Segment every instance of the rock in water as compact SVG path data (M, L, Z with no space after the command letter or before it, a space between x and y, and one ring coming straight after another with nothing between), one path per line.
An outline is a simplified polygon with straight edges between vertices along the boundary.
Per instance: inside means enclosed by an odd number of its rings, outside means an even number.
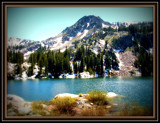
M55 96L55 98L64 97L65 97L78 98L79 96L74 94L64 93L63 94L59 94Z
M107 97L112 98L120 96L119 95L113 92L108 92L107 95Z

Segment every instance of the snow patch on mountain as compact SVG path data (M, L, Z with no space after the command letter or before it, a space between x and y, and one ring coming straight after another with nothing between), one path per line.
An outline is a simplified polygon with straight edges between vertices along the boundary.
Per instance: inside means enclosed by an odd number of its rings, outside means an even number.
M62 40L62 36L58 37L55 39L54 40L58 42L61 42Z
M63 52L67 49L65 48L64 48L59 51L62 52Z
M41 43L41 47L44 47L45 46L44 43Z
M90 50L97 55L98 55L98 53L97 48L92 49Z
M90 24L91 23L87 23L87 28Z
M34 51L33 49L33 51L29 51L25 53L24 54L24 60L28 59L30 54L34 53L38 48Z
M78 31L77 36L79 36L83 33L79 32Z
M105 40L100 40L102 39L99 40L100 44L104 46L105 44Z
M80 38L83 39L81 38L85 37L89 30L85 30L84 29L83 34Z
M103 23L102 24L102 28L108 28L110 26Z
M61 41L59 42L58 42L49 49L52 50L57 50L61 48L65 47L68 42L66 40L64 43Z
M74 37L70 37L69 40L72 40L73 38Z

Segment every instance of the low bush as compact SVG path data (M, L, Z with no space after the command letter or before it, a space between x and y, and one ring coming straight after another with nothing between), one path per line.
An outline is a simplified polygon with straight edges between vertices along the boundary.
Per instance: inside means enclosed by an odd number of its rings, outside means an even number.
M97 105L107 105L108 104L108 100L106 94L108 94L101 91L94 90L88 93L89 94L86 98L90 101Z
M34 115L35 114L39 114L43 116L47 115L46 114L46 111L42 104L46 103L43 101L38 101L40 102L33 101L31 105L31 107Z
M58 110L62 113L71 113L73 108L76 104L76 99L69 97L58 97L60 98L53 99L52 102L56 107L57 109Z
M82 97L82 93L79 93L78 96L81 97Z

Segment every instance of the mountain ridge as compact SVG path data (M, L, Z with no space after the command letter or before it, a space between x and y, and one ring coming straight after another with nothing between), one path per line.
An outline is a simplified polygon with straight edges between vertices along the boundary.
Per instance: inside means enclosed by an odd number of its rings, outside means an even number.
M123 22L110 23L108 22L103 20L98 16L91 15L87 16L84 16L77 21L76 23L69 27L66 27L61 33L56 36L47 38L47 39L43 41L39 41L29 40L17 38L9 38L7 41L7 46L10 47L17 47L17 50L20 46L20 51L24 53L27 57L31 52L35 52L38 48L43 47L44 47L48 50L54 50L52 51L59 50L64 51L66 47L73 47L75 41L82 42L86 41L91 45L93 45L94 42L95 47L95 51L98 51L99 48L104 47L105 41L107 40L112 40L113 36L111 35L116 35L113 37L118 37L116 36L117 34L119 38L120 37L124 35L129 35L126 33L119 33L118 30L121 27L127 27L131 24L135 24L137 23L133 23L127 22L129 23ZM117 32L111 33L108 31L104 30L105 28L108 29L112 28L111 31L114 30L118 31ZM98 42L98 44L95 43ZM29 50L29 54L28 52Z
M37 42L44 42L50 39L50 38L54 38L61 34L62 33L63 33L67 30L75 25L81 21L86 20L84 19L89 18L90 21L92 17L93 18L96 20L99 20L99 22L103 22L104 24L109 25L111 26L112 24L112 27L116 25L116 23L122 23L120 22L118 22L110 23L106 21L104 21L98 16L90 15L88 16L84 16L77 21L76 23L71 26L67 27L60 33L56 36L47 38L47 39L41 41L37 41L30 39L24 39L17 37L9 37L8 40L10 40L10 38L20 39L21 40L25 40ZM122 22L123 23L128 23L132 24L132 22ZM92 29L90 28L94 26L92 25L93 26L88 26L89 29ZM74 34L70 34L70 36L74 35L75 36ZM84 30L84 29L80 29L83 30L83 31L80 32L83 32ZM86 27L86 23L85 26L83 27Z

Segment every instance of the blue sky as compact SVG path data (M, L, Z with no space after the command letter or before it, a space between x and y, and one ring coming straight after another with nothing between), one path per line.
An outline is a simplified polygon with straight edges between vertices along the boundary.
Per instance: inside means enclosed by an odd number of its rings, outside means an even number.
M28 39L38 41L44 40L50 37L53 37L57 35L62 32L65 28L70 26L77 22L78 20L84 16L91 15L99 16L101 18L105 21L112 22L152 22L153 20L153 8L151 7L8 7L7 10L7 38L12 37L24 39Z

